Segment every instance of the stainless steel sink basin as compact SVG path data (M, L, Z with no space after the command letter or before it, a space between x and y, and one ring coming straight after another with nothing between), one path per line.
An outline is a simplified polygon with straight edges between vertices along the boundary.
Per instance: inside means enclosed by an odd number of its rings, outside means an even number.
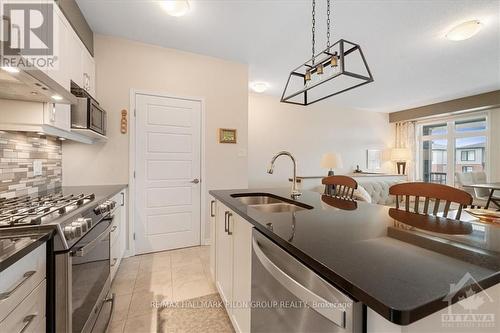
M284 201L274 197L262 195L257 195L259 196L245 196L237 197L238 200L242 203L246 205L261 205L268 204L283 203Z
M290 212L294 212L309 209L303 207L291 204L285 203L272 203L268 204L248 205L252 208L266 213L275 213Z
M294 202L289 199L280 198L270 194L262 193L240 193L231 195L232 197L237 199L243 204L247 205L252 208L262 212L268 213L272 213L293 212L304 210L313 209L313 207L302 203Z

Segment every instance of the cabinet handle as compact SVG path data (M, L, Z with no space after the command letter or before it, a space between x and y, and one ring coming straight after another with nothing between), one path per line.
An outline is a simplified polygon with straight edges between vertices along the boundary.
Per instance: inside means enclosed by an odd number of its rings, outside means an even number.
M23 318L23 326L19 332L20 333L21 333L25 332L28 327L29 327L36 317L37 315L35 314L31 314L33 315L27 315L27 316Z
M37 272L35 271L29 271L25 273L24 272L23 276L19 282L13 287L9 290L3 293L0 293L0 300L3 300L8 298L18 289L33 275Z
M233 233L234 232L230 231L230 219L233 215L232 213L228 212L228 219L227 217L228 222L228 226L227 231L228 235L232 235Z
M211 200L210 209L210 215L211 217L215 217L215 212L214 208L215 200Z
M225 227L224 227L226 234L228 231L228 216L229 212L227 210L225 213Z
M110 231L110 232L114 232L117 228L117 226L116 225L112 227Z
M124 203L125 197L124 196L124 192L121 192L122 200L121 206L124 206L125 201Z

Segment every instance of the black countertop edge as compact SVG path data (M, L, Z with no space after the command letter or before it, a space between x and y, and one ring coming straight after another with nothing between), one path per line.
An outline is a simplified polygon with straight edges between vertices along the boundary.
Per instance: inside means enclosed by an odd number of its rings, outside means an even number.
M10 255L6 258L0 261L0 273L18 261L23 258L37 248L51 239L54 235L54 231L46 231L42 233L38 232L26 233L21 233L17 234L13 233L6 234L5 236L0 229L0 237L18 238L29 237L35 239L34 241L26 245L20 249Z
M328 282L335 286L355 300L361 302L369 307L383 317L393 323L398 325L405 326L413 323L453 304L459 301L458 296L461 292L471 288L477 292L478 284L481 288L486 289L500 283L500 272L499 272L479 281L477 285L466 285L456 293L457 297L453 297L450 304L442 300L448 295L444 294L434 300L419 307L410 309L394 309L378 300L335 272L323 265L284 240L265 227L265 226L246 214L241 208L247 207L231 197L227 198L227 190L210 190L209 193L211 195L250 223L258 230L274 242L280 246L295 258L304 264L315 272ZM234 193L243 192L262 192L261 190L243 189L238 189ZM291 200L288 198L283 198L289 201L301 202L299 200Z

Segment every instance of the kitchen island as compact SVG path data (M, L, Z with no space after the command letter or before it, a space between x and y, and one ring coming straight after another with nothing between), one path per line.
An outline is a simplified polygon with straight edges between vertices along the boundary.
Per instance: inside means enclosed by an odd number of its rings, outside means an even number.
M500 278L500 251L498 243L500 228L496 226L478 226L471 235L450 236L442 237L438 234L408 227L390 217L388 207L361 202L353 202L346 205L342 202L336 205L315 192L305 192L296 200L289 199L289 189L266 189L258 190L237 189L209 191L214 198L242 218L284 250L328 282L353 299L360 302L368 307L368 331L377 331L369 326L374 316L384 318L388 324L407 325L414 323L471 295L471 291L478 292L487 289L496 295ZM292 212L270 212L257 209L239 200L242 195L262 195L262 193L306 208Z

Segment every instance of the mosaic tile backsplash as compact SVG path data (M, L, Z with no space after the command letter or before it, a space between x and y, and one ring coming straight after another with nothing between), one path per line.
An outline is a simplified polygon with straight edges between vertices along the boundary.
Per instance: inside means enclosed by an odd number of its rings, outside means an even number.
M0 198L9 198L32 194L61 186L62 182L62 143L56 138L25 132L8 132L0 131ZM34 176L34 172L33 163L38 160L42 162L42 175Z

